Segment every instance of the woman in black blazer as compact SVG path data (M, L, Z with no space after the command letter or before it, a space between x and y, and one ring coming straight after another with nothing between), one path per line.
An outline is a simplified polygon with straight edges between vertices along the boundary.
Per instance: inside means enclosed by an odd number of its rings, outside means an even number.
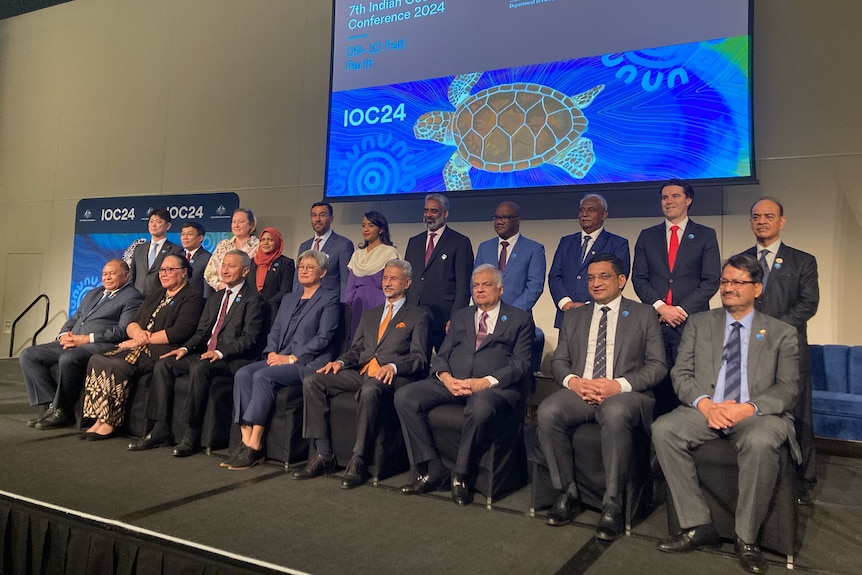
M295 273L294 261L282 254L284 244L282 235L276 228L266 227L259 236L260 241L258 250L253 259L248 277L266 303L267 307L267 313L266 334L277 314L279 305L284 295L292 290L292 286Z

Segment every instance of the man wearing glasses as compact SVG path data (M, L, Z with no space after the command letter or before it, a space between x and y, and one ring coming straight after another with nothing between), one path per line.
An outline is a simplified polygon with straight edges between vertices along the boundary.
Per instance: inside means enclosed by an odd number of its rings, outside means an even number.
M657 545L660 551L680 554L704 547L719 547L720 541L700 486L694 460L694 451L708 440L726 437L738 452L739 473L738 482L739 493L735 513L736 550L741 565L747 572L762 573L768 568L758 545L758 535L767 513L779 470L779 448L788 441L795 460L800 458L792 415L798 391L798 347L796 331L791 325L755 310L755 302L762 294L763 270L755 257L736 254L725 263L720 278L721 308L690 316L679 347L676 363L671 371L673 387L681 402L680 407L656 420L652 432L656 453L674 502L681 532Z

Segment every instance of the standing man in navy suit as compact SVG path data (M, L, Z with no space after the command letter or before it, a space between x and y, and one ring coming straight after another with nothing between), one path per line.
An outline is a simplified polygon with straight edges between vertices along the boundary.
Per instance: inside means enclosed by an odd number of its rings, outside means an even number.
M192 267L192 272L189 282L205 299L215 291L205 280L204 272L212 254L201 246L205 236L205 227L196 221L188 221L183 224L180 234L180 241L185 253L185 257Z
M338 295L339 299L343 299L348 277L348 270L347 265L354 251L354 245L350 240L335 233L331 228L333 217L333 208L331 204L324 202L317 202L312 205L310 214L314 237L302 243L299 247L297 261L299 261L299 255L311 249L324 253L328 258L327 270L321 284L323 288L335 291ZM300 291L304 288L300 283L297 275L294 280L293 291Z
M560 328L562 324L563 312L589 303L591 297L588 288L586 278L588 266L596 254L607 253L617 256L623 263L623 275L629 275L631 261L628 240L604 230L603 224L608 215L608 204L603 196L596 194L588 194L580 201L579 223L583 231L562 237L556 251L548 277L548 282L552 298L557 308L554 327Z
M693 202L694 191L691 185L680 179L670 179L661 186L661 206L666 220L655 226L642 230L636 243L632 276L633 287L641 301L654 307L661 322L668 369L674 365L683 329L689 315L708 310L710 299L718 289L721 266L716 230L696 223L688 217L688 211ZM668 376L655 390L657 414L665 413L679 405Z
M120 258L109 260L104 266L102 272L102 286L89 291L83 298L77 310L62 327L55 341L26 348L19 357L31 406L46 406L43 412L27 422L28 426L43 430L65 427L74 423L72 411L80 395L85 380L87 364L91 355L105 351L126 338L126 329L144 298L129 282L129 266ZM51 369L55 365L59 366L58 380L51 375Z
M755 309L790 324L797 329L799 357L799 392L795 406L794 421L803 462L797 469L797 499L799 504L808 505L812 504L811 491L816 483L814 434L813 429L811 368L807 335L807 321L813 317L819 306L819 289L817 263L814 256L786 245L780 239L779 235L786 222L782 204L774 198L765 197L755 203L750 209L750 222L757 244L743 253L756 257L764 271L763 288L761 294L755 301Z
M432 319L429 335L429 340L434 349L439 350L446 333L446 326L453 312L468 305L470 298L470 284L473 267L473 256L472 245L469 238L448 227L449 203L448 198L441 194L434 193L426 195L423 216L427 231L409 238L404 258L411 263L415 277L407 296L411 303L425 307L431 313Z
M173 254L185 257L184 251L178 246L169 241L166 236L171 227L171 216L167 209L157 208L150 212L148 220L148 230L151 236L150 241L136 246L133 252L132 261L130 265L130 280L136 289L146 296L152 291L161 287L158 275L158 271L165 256Z

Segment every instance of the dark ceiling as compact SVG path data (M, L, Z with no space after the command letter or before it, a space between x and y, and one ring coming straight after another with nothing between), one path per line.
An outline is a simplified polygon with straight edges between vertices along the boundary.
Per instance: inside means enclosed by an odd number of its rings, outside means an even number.
M72 0L0 0L0 19L4 19L9 18L30 12L71 1Z

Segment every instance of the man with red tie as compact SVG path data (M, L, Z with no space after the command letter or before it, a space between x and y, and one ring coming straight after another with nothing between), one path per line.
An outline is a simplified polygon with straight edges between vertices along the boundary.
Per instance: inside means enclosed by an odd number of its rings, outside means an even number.
M186 221L181 228L180 240L186 259L192 267L192 273L188 283L198 290L205 299L215 290L206 282L204 274L211 255L209 251L202 247L205 236L205 229L203 225L195 221Z
M333 469L334 463L327 415L331 398L345 392L358 393L356 436L353 453L342 481L342 488L351 489L363 484L369 477L366 459L377 435L381 402L392 402L394 392L427 372L429 314L422 308L406 303L405 291L411 284L412 267L406 260L394 259L387 262L383 270L382 287L386 300L385 304L368 310L363 314L350 349L338 358L303 379L304 413L304 437L312 439L316 454L304 469L293 474L295 479L311 479ZM316 464L321 459L324 465Z
M686 181L674 178L664 182L661 188L661 206L666 221L641 231L635 247L632 274L633 287L641 301L654 307L661 323L668 369L674 365L682 332L689 315L709 309L709 300L717 292L720 273L720 254L715 230L692 221L688 215L694 196L694 189ZM657 415L668 412L679 404L668 379L654 388Z

